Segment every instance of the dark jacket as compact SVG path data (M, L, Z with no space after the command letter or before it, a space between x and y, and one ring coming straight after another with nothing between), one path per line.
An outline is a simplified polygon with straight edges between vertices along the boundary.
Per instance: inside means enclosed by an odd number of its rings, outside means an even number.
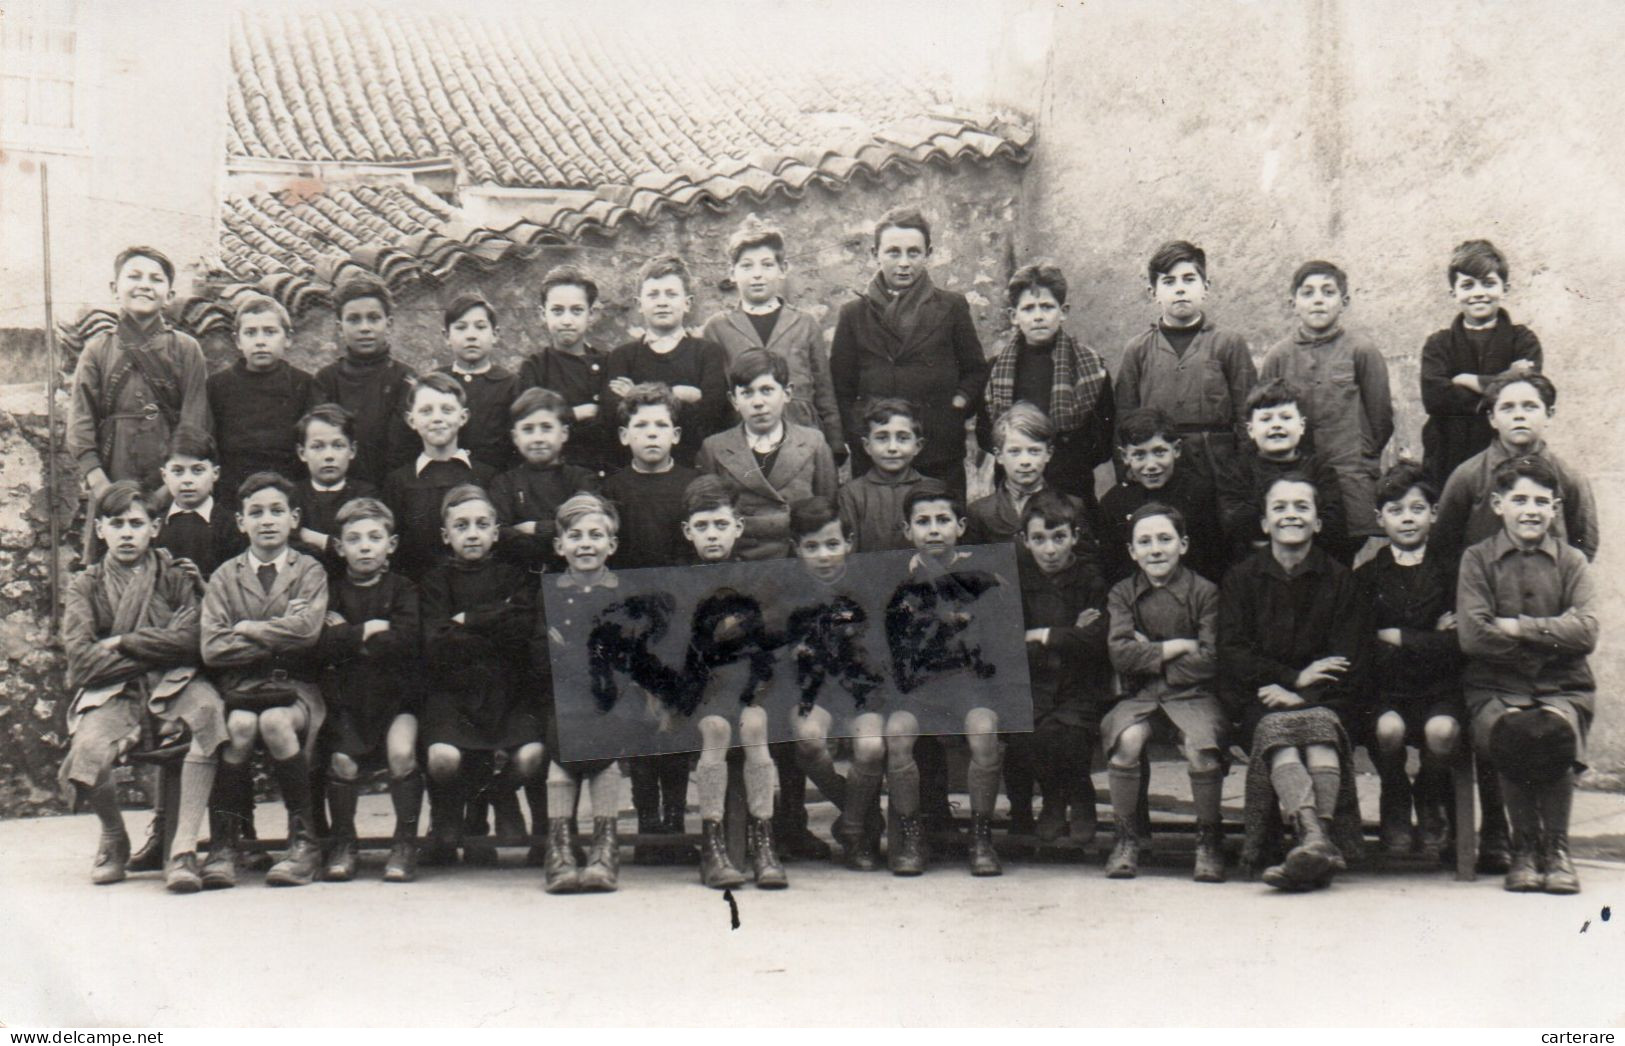
M1517 359L1529 359L1541 367L1543 355L1539 339L1528 327L1513 324L1503 309L1481 352L1468 333L1459 314L1449 328L1433 333L1424 344L1420 365L1421 396L1428 418L1423 427L1424 466L1435 483L1442 486L1457 466L1489 445L1494 433L1481 406L1481 394L1454 384L1451 379L1459 373L1476 374L1482 386L1506 372Z
M1461 654L1457 630L1439 630L1436 626L1441 615L1454 609L1453 571L1430 554L1415 566L1403 566L1395 561L1391 546L1383 546L1372 559L1353 572L1370 609L1372 632L1390 628L1400 629L1402 643L1397 647L1381 641L1373 641L1373 664L1369 679L1372 694L1386 705L1424 706L1432 700L1460 693Z
M228 368L210 375L206 385L221 470L215 494L228 508L237 505L236 489L248 475L263 470L274 471L295 482L304 478L306 469L296 454L296 429L299 419L317 402L314 376L281 360L266 372L252 372L240 358Z
M410 462L421 448L421 442L408 426L405 419L416 377L414 369L390 356L387 350L365 360L343 355L317 372L314 377L317 401L341 405L354 414L357 452L350 474L380 485L390 470Z
M1202 471L1177 466L1163 487L1153 492L1130 480L1118 483L1101 498L1099 513L1102 562L1108 582L1115 583L1131 576L1136 569L1128 551L1130 536L1128 520L1143 505L1155 502L1177 509L1185 518L1190 547L1183 564L1215 584L1222 578L1226 563L1226 547L1215 491Z
M1263 458L1249 441L1220 470L1217 497L1231 564L1241 562L1266 540L1260 524L1263 516L1262 501L1270 485L1286 473L1295 472L1305 475L1316 488L1317 512L1322 526L1315 544L1345 566L1351 563L1358 546L1350 536L1339 477L1329 463L1318 454L1302 453L1296 461L1280 462Z
M1049 719L1067 726L1099 727L1104 706L1111 701L1111 667L1105 644L1109 625L1106 609L1107 589L1095 566L1079 559L1055 574L1045 574L1025 551L1017 557L1025 628L1049 628L1048 642L1027 644L1035 727ZM1099 610L1101 616L1085 627L1076 627L1077 616L1086 609Z

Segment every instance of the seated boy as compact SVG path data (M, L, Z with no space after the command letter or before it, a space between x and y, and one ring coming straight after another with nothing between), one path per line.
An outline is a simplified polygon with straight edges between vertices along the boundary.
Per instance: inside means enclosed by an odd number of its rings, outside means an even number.
M298 485L295 499L301 522L297 538L298 548L322 562L333 579L342 576L346 567L340 548L336 519L339 509L351 499L376 497L377 491L372 483L349 474L356 455L354 419L350 412L335 404L319 404L300 419L296 427L297 453L308 474Z
M1449 328L1431 334L1423 346L1420 369L1421 398L1428 417L1423 429L1424 463L1431 481L1442 487L1458 465L1490 445L1493 435L1483 416L1483 395L1496 378L1526 377L1542 370L1543 351L1537 336L1527 327L1513 323L1501 304L1510 287L1506 257L1488 240L1470 240L1457 246L1447 266L1447 279L1460 313Z
M610 353L605 369L608 404L618 413L619 401L638 383L660 382L668 386L681 405L677 425L688 432L690 439L675 450L678 461L691 466L703 440L729 426L727 353L719 344L689 335L682 324L693 304L689 270L680 257L669 255L655 258L644 265L639 274L639 306L645 327L642 338L619 346Z
M292 323L282 303L262 294L244 296L235 313L235 334L240 356L230 367L212 374L207 380L207 397L220 457L220 489L228 501L246 476L259 471L272 471L297 481L304 473L291 436L300 418L317 403L313 376L287 363L285 355L293 334Z
M534 572L560 569L563 563L552 550L553 522L557 507L574 494L598 489L598 474L583 466L564 464L562 450L571 438L570 409L561 394L547 388L530 388L514 400L508 412L511 420L510 437L523 462L493 479L489 490L501 527L498 551L505 557Z
M421 581L420 602L424 657L427 669L421 736L426 752L431 815L430 843L422 862L435 865L455 862L459 848L469 863L494 863L495 851L487 845L463 842L466 801L491 785L499 752L505 755L525 789L537 822L548 817L539 779L545 757L542 744L541 701L527 646L535 614L535 579L528 570L493 556L499 530L496 512L484 490L471 484L460 484L443 495L441 536L452 555L429 570Z
M237 522L250 543L247 551L223 563L209 580L202 607L202 654L224 696L230 741L222 757L213 799L225 837L213 841L202 872L205 887L229 887L235 884L236 846L241 833L235 812L253 804L250 759L257 741L264 739L289 816L289 851L266 875L269 885L307 885L320 871L321 852L313 820L309 754L326 713L310 651L318 639L328 604L327 577L319 562L289 546L300 522L292 482L274 473L255 473L239 486Z
M729 369L730 401L743 421L740 425L706 438L696 462L697 470L718 476L732 491L745 528L736 552L742 560L781 558L791 553L788 531L789 504L811 496L835 497L838 482L831 450L817 430L785 420L785 409L790 400L789 369L785 358L759 349L743 353Z
M691 484L700 474L693 468L678 464L671 454L682 433L676 422L679 404L668 388L655 382L634 385L619 402L619 441L631 452L631 466L614 473L603 484L603 495L615 504L621 516L620 540L614 562L617 569L673 565L685 560L688 550L681 527L685 514L685 499Z
M1194 877L1197 882L1223 882L1225 876L1220 804L1228 723L1217 698L1216 649L1220 592L1214 584L1184 565L1190 543L1186 521L1178 509L1151 500L1136 510L1129 521L1130 551L1137 572L1114 585L1110 592L1108 646L1111 662L1122 680L1122 699L1106 714L1101 731L1108 758L1108 776L1117 837L1105 867L1108 878L1133 878L1137 873L1140 843L1135 827L1144 801L1142 757L1147 743L1160 735L1176 740L1186 759L1198 827Z
M548 673L546 720L548 833L544 863L544 890L549 893L616 891L618 884L619 855L616 823L622 775L615 759L561 762L556 706L552 702L549 645L562 639L548 628L544 612L535 613L530 652L538 673ZM615 575L606 565L617 544L618 515L612 505L594 494L579 494L559 506L555 524L555 548L566 563L566 572L544 582L586 598L596 589L617 587ZM587 782L593 815L593 839L584 868L576 859L572 829L583 779Z
M1220 515L1229 548L1230 562L1237 563L1269 544L1260 534L1260 508L1265 490L1281 475L1291 471L1308 476L1316 487L1319 526L1315 544L1343 565L1348 565L1356 550L1351 542L1337 474L1321 456L1308 448L1306 419L1298 406L1299 392L1279 378L1251 388L1246 399L1248 445L1237 451L1221 474L1217 492Z
M101 836L92 870L92 882L105 885L124 879L130 848L111 775L114 764L151 732L148 716L155 718L160 738L186 741L174 840L165 864L166 888L175 893L196 892L202 885L196 858L197 837L216 772L216 755L227 739L224 710L218 693L198 671L199 597L197 573L162 550L150 549L155 528L148 500L134 481L120 481L105 487L94 511L93 526L107 550L102 559L71 579L66 596L61 641L68 660L67 683L75 692L68 716L70 747L58 777L73 802L86 801L101 822Z
M1209 287L1206 252L1187 241L1170 241L1160 246L1148 263L1149 295L1160 306L1160 319L1128 344L1114 386L1119 417L1138 407L1156 407L1165 411L1179 427L1186 467L1205 476L1216 488L1227 462L1236 453L1237 431L1246 423L1245 397L1258 378L1245 339L1238 333L1219 330L1203 310Z
M421 578L427 570L445 557L446 549L441 530L443 500L450 490L468 483L485 489L496 474L490 466L476 461L460 445L460 432L469 417L464 390L456 380L444 374L432 373L422 377L410 392L407 421L421 441L422 450L414 463L403 465L389 473L383 485L382 498L395 514L400 526L400 544L395 566L412 578Z
M356 813L358 779L363 771L387 767L395 821L394 841L383 872L386 882L410 882L416 878L418 820L424 788L416 756L421 675L419 598L416 587L402 575L389 571L389 557L398 544L392 511L375 498L349 500L339 511L336 522L346 573L330 585L329 610L314 654L325 670L323 682L330 709L327 799L331 813L331 841L324 879L345 882L354 878L357 858Z
M510 422L509 409L523 388L513 373L491 361L490 356L499 335L498 321L494 307L481 294L469 292L457 296L446 308L443 316L447 345L453 355L451 362L438 368L438 372L450 375L463 386L470 417L460 434L460 445L467 449L473 461L483 463L499 473L516 464L515 448L509 434Z
M1466 660L1462 679L1474 748L1502 771L1501 787L1512 828L1512 859L1504 887L1515 892L1577 893L1581 887L1569 856L1568 831L1575 779L1595 705L1595 684L1587 659L1598 639L1595 590L1586 556L1553 536L1553 520L1561 508L1560 479L1548 463L1537 457L1520 457L1499 464L1494 473L1493 507L1503 522L1503 531L1469 548L1461 561L1457 598L1460 644Z
M1074 553L1082 533L1078 504L1055 491L1040 492L1023 507L1018 563L1033 703L1033 732L1011 734L1004 764L1008 790L1012 764L1024 764L1027 780L1036 779L1045 801L1034 831L1043 842L1055 841L1065 830L1078 845L1088 845L1096 831L1096 796L1091 775L1091 755L1099 746L1102 709L1111 700L1112 678L1106 651L1106 587L1096 567Z
M1095 467L1111 458L1111 442L1116 410L1111 381L1104 359L1088 345L1075 341L1062 327L1069 311L1067 282L1059 267L1042 263L1019 268L1007 284L1010 322L1015 329L1007 346L993 359L985 391L985 404L977 419L977 436L984 449L997 450L989 440L993 424L1018 401L1032 404L1050 419L1054 429L1053 452L1044 475L1053 488L1080 496L1092 507L1095 503Z
M1428 536L1434 525L1437 491L1416 465L1401 463L1383 476L1375 491L1379 522L1389 542L1354 572L1370 609L1375 636L1371 681L1375 695L1372 754L1381 782L1380 816L1384 846L1391 854L1407 854L1418 840L1424 853L1437 857L1447 850L1447 823L1452 804L1450 767L1465 716L1460 687L1460 651L1457 636L1453 571L1428 549ZM1419 839L1412 838L1413 788L1406 769L1408 744L1420 749L1421 765L1414 789L1414 803L1420 823Z
M1358 855L1361 839L1350 745L1366 716L1362 701L1371 630L1351 574L1319 547L1318 487L1303 473L1286 472L1264 490L1262 527L1270 542L1228 572L1220 591L1219 642L1220 696L1233 718L1240 720L1240 740L1250 753L1245 802L1246 839L1242 862L1251 875L1279 848L1280 819L1274 805L1297 827L1297 844L1282 861L1263 870L1264 882L1282 890L1307 890L1326 885L1346 864L1344 854Z
M863 413L864 432L861 443L870 468L839 487L837 502L838 514L852 526L853 552L871 552L909 548L904 532L902 503L911 491L925 484L943 490L941 482L922 475L912 466L923 445L923 429L917 409L907 401L895 398L874 399Z
M821 430L836 461L845 459L845 445L830 372L824 333L817 319L785 301L783 295L788 268L782 231L750 214L728 240L732 281L738 293L738 305L712 315L703 328L703 336L725 348L730 366L746 351L762 349L785 358L790 371L786 385L795 390L784 415L789 422Z
M1017 403L1001 415L992 427L994 453L1003 473L1003 481L995 492L969 505L967 540L973 543L1000 543L1014 540L1020 532L1024 509L1032 497L1048 489L1045 471L1052 456L1055 431L1053 424L1042 411L1028 403ZM1092 488L1089 498L1057 493L1074 502L1078 526L1074 554L1092 565L1099 566L1100 552L1095 536Z
M406 422L416 375L410 366L391 357L389 338L393 301L388 288L372 277L358 277L342 282L333 294L341 356L315 373L316 400L344 407L354 418L356 460L353 471L356 477L381 486L390 470L411 462L418 444Z
M172 435L161 473L164 490L161 500L168 500L153 547L168 551L173 558L191 561L205 582L220 564L243 550L244 541L228 505L216 495L221 474L213 440L204 432L183 425Z
M1117 433L1118 453L1124 478L1103 496L1100 503L1101 543L1103 572L1111 585L1133 575L1136 568L1130 552L1131 536L1129 521L1142 506L1153 501L1178 510L1184 519L1189 551L1181 560L1185 567L1216 583L1224 571L1225 549L1215 490L1203 474L1182 464L1182 443L1177 427L1165 413L1155 408L1140 408L1126 413L1119 419Z
M540 295L549 344L523 361L519 371L519 389L538 387L551 389L563 396L571 411L566 419L572 433L564 452L565 462L591 469L602 478L620 468L623 456L614 444L613 413L607 403L604 377L609 355L586 341L596 313L599 293L597 283L573 265L557 265L543 276Z

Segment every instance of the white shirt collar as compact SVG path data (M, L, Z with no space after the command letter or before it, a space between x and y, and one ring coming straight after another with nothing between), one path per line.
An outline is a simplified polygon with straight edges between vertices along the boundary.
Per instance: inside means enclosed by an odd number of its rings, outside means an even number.
M457 460L471 467L471 461L468 451L460 448L447 458L443 459L432 458L426 453L419 453L415 463L415 475L420 476L423 470L430 464L438 460Z
M779 448L785 440L787 433L785 423L781 420L774 429L763 435L755 435L747 426L744 430L745 438L753 453L760 454L767 454Z
M771 302L758 305L741 301L740 305L743 312L749 315L761 316L770 314L779 310L783 307L783 299L775 297Z
M645 340L649 347L657 353L666 353L672 351L683 339L686 335L686 330L681 327L673 333L660 337L656 337L646 333Z
M260 560L251 550L248 554L251 568L257 573L258 569L264 566L272 566L278 575L289 565L292 553L291 546L285 546L280 554L275 558L269 561Z
M320 493L327 493L341 491L347 486L347 477L330 486L324 485L312 476L310 482L313 490Z
M196 512L207 524L212 522L212 511L215 503L212 495L207 498L194 509L188 509L181 506L177 503L172 503L165 515L166 522L179 513L186 512Z

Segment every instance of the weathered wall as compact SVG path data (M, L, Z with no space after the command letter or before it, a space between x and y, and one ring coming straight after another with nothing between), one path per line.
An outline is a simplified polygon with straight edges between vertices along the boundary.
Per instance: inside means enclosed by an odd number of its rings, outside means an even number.
M1247 334L1256 354L1291 327L1287 282L1295 265L1314 256L1335 259L1351 274L1353 302L1346 319L1376 337L1388 356L1401 418L1397 445L1420 449L1417 356L1424 337L1453 318L1443 269L1452 247L1465 238L1488 236L1508 253L1512 266L1511 314L1540 333L1561 399L1552 444L1588 471L1603 503L1604 548L1597 575L1604 593L1604 645L1597 658L1602 708L1593 737L1593 764L1625 769L1625 661L1611 636L1625 623L1625 598L1614 566L1625 529L1625 457L1617 404L1625 379L1610 333L1617 329L1618 230L1625 226L1625 146L1597 98L1614 97L1625 77L1614 50L1625 34L1625 7L1600 0L1524 5L1448 0L1425 5L1340 0L1189 3L1170 0L1110 0L1074 5L1033 4L1009 21L996 82L1006 101L1040 98L1036 158L1024 182L1020 256L1052 255L1065 266L1076 287L1072 326L1116 362L1128 338L1156 317L1145 296L1144 262L1161 240L1188 237L1210 253L1212 317ZM1048 22L1054 35L1048 55L1019 45Z

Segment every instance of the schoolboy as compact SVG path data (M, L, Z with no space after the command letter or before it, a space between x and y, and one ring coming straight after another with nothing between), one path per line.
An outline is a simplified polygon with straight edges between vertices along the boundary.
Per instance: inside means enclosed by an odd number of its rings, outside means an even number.
M968 540L975 543L1011 542L1020 534L1024 508L1034 496L1049 489L1045 472L1053 454L1055 427L1045 414L1029 403L1016 403L992 424L993 449L1004 475L996 491L970 504ZM1087 498L1056 492L1074 502L1077 526L1074 554L1098 568L1100 552L1095 536L1093 490Z
M1179 425L1185 465L1217 486L1224 464L1236 453L1236 433L1246 422L1245 397L1258 378L1245 339L1238 333L1219 329L1203 310L1210 287L1205 251L1186 241L1169 241L1158 248L1148 263L1148 294L1162 310L1158 320L1128 344L1114 385L1119 416L1142 406L1161 408Z
M356 458L353 468L356 477L380 486L391 470L412 461L418 442L406 421L416 374L410 366L392 357L389 343L393 301L387 287L371 277L355 277L340 284L333 295L340 356L315 373L317 400L342 406L354 416Z
M79 356L73 378L66 444L93 499L111 482L131 478L147 489L154 487L173 429L183 424L207 432L211 422L207 399L207 364L195 339L175 329L163 312L173 299L174 265L156 248L128 247L116 256L110 290L119 304L116 326L90 339Z
M674 565L685 560L688 550L682 529L687 492L700 472L676 462L671 453L683 434L676 421L680 406L668 387L659 383L641 383L632 387L618 404L618 438L631 453L631 465L613 474L603 484L603 494L616 505L621 517L620 539L614 561L616 569Z
M916 408L905 400L888 397L872 400L863 416L865 429L861 444L871 467L840 486L837 497L837 509L842 518L850 522L854 552L871 552L909 548L904 532L902 505L909 492L925 484L945 490L941 483L923 475L912 466L921 449L923 428Z
M1503 253L1488 240L1466 240L1454 250L1447 267L1447 282L1459 313L1449 328L1431 334L1423 346L1420 368L1421 399L1428 416L1423 428L1424 463L1431 481L1442 487L1458 465L1491 444L1493 434L1483 415L1482 396L1496 378L1526 377L1542 370L1543 353L1539 338L1527 327L1513 323L1501 304L1510 287L1508 263Z
M202 656L224 695L230 744L222 754L213 802L224 837L213 843L202 873L205 887L234 886L238 829L236 811L253 805L250 760L256 742L263 739L288 811L290 849L269 871L265 882L272 885L307 885L320 873L321 852L313 820L309 754L327 712L309 651L318 640L328 604L327 577L320 563L289 545L299 523L292 482L274 473L255 473L239 487L237 521L249 542L248 550L222 564L208 582L202 606Z
M455 378L463 387L470 418L460 435L460 444L468 451L473 461L484 463L498 473L518 463L510 433L509 409L523 388L515 374L491 361L491 354L500 333L495 309L485 297L473 292L458 295L444 310L443 318L447 345L454 358L438 370Z
M308 474L298 485L295 500L300 511L299 548L322 562L333 579L342 576L346 567L341 551L336 519L339 508L352 499L377 497L377 489L371 482L351 475L351 468L356 456L355 424L353 414L337 404L319 404L299 420L296 427L297 453Z
M1047 843L1066 833L1081 846L1091 841L1096 831L1096 796L1091 775L1091 753L1099 747L1102 710L1112 697L1112 678L1106 654L1106 586L1096 566L1075 554L1083 533L1078 505L1053 490L1034 496L1023 508L1018 565L1033 705L1033 732L1010 734L1005 761L1007 788L1012 764L1023 763L1044 793L1043 810L1033 830Z
M358 781L363 771L387 767L395 821L394 837L382 878L388 882L410 882L416 878L418 820L425 789L416 754L421 695L419 688L421 635L418 590L405 576L389 570L389 557L398 544L392 511L375 498L349 500L339 511L336 522L346 574L330 586L329 606L315 651L330 708L327 794L332 826L324 880L349 882L355 875L357 856L356 813Z
M727 351L714 342L688 334L683 323L693 304L690 273L684 261L673 254L650 259L639 272L639 306L645 328L641 338L616 347L610 354L605 369L608 402L618 418L619 401L635 384L649 382L666 383L680 403L679 426L688 432L689 442L679 444L674 453L679 462L692 466L702 440L728 427L729 421Z
M741 424L706 439L695 462L699 472L716 475L733 491L746 528L736 548L740 559L783 558L791 553L788 531L789 504L810 496L835 497L838 483L835 464L828 445L817 430L785 420L785 409L790 400L789 367L784 357L755 348L740 355L729 371L729 400L742 420Z
M1419 843L1423 852L1436 858L1445 852L1451 798L1450 769L1465 716L1460 684L1460 650L1456 626L1453 570L1428 548L1439 494L1416 464L1400 463L1383 476L1376 488L1379 521L1388 543L1355 571L1375 629L1371 683L1374 693L1371 754L1381 781L1380 816L1383 844L1391 854L1405 854ZM1421 766L1413 789L1406 766L1408 744L1420 749ZM1413 798L1419 821L1419 833L1412 829Z
M155 529L149 499L135 482L126 480L107 485L93 511L93 526L107 550L100 560L71 579L66 596L62 629L68 684L75 691L68 715L70 747L58 774L62 789L74 802L85 801L100 819L101 835L91 873L94 884L122 881L131 853L110 771L121 756L137 746L155 718L159 738L186 741L175 835L164 865L167 890L182 894L202 888L196 857L197 836L215 777L217 754L227 740L225 712L218 692L198 671L199 595L196 573L163 551L150 548Z
M548 837L544 862L544 890L549 893L595 892L614 891L618 885L619 856L616 823L622 775L615 759L561 762L556 707L550 699L546 714ZM570 593L570 599L589 596L597 589L613 589L619 583L606 565L616 549L618 517L613 505L593 494L579 494L559 506L555 523L555 548L568 565L565 572L546 582ZM593 815L592 845L584 867L576 859L572 829L582 781L587 783ZM550 672L550 646L557 634L549 630L544 612L534 615L531 649L538 673Z
M918 406L924 437L914 466L962 498L967 487L963 464L966 453L965 420L976 407L987 376L987 365L966 297L935 286L927 269L932 249L932 225L918 209L901 206L885 213L875 225L872 251L878 269L866 288L841 308L831 346L831 374L847 444L852 448L852 473L857 477L871 466L859 449L866 431L865 412L868 401L883 397L899 397Z
M514 775L523 784L538 824L547 819L546 797L541 787L543 700L527 646L536 615L535 578L528 570L493 555L500 531L496 511L484 489L472 484L459 484L445 493L441 505L441 537L452 553L426 573L419 586L427 688L420 733L426 752L431 815L430 840L422 862L434 865L452 863L462 848L465 863L493 863L495 850L484 844L464 844L464 816L468 801L492 785L497 753L505 753Z
M597 311L599 292L598 284L576 266L560 265L548 270L541 283L541 301L549 344L523 361L519 371L520 390L538 387L551 389L563 396L570 409L571 438L564 452L566 462L588 468L605 477L620 467L623 455L616 446L613 427L614 413L606 401L605 374L608 354L586 341Z
M583 466L564 464L562 451L571 439L570 407L558 392L545 388L529 388L514 400L509 411L511 445L516 448L523 462L497 476L490 484L490 497L497 510L500 527L499 554L535 572L562 569L562 562L552 550L553 522L557 507L576 493L596 491L599 481L597 473Z
M1317 488L1317 546L1346 566L1358 550L1351 539L1337 473L1321 455L1309 450L1307 422L1298 402L1300 393L1282 379L1272 379L1250 389L1245 400L1247 444L1231 457L1221 474L1217 492L1221 519L1229 549L1229 562L1236 563L1267 544L1259 532L1260 510L1265 489L1285 472L1296 472L1309 476Z
M1340 319L1350 300L1347 274L1329 261L1315 260L1300 265L1291 278L1291 302L1297 318L1297 328L1267 351L1259 376L1264 383L1279 376L1299 391L1306 422L1314 433L1316 448L1338 474L1351 535L1360 539L1379 533L1372 496L1379 472L1379 457L1395 430L1387 365L1379 348L1364 334L1346 332Z
M239 357L229 367L208 377L207 391L216 443L220 452L220 485L228 511L236 507L229 503L241 481L256 471L273 471L295 481L304 479L304 468L297 456L293 433L300 418L317 403L314 376L286 362L285 355L294 331L286 309L272 297L255 294L246 296L236 309L234 325Z
M1286 472L1264 491L1262 528L1270 543L1228 571L1220 591L1218 655L1220 698L1239 727L1239 740L1250 753L1244 813L1246 832L1242 864L1253 875L1278 848L1281 813L1296 827L1297 843L1281 862L1263 869L1263 881L1281 890L1306 890L1326 885L1360 849L1359 816L1352 762L1352 744L1366 715L1364 700L1371 628L1352 575L1317 545L1319 487L1302 473Z
M1069 311L1067 280L1061 270L1052 264L1040 263L1019 268L1006 286L1010 320L1013 330L1008 343L992 361L976 428L982 448L998 453L990 434L999 418L1016 403L1030 403L1049 418L1054 430L1051 457L1044 471L1047 482L1054 488L1080 496L1091 506L1095 501L1094 469L1111 457L1116 407L1110 378L1104 359L1091 347L1075 340L1063 327Z
M1533 456L1545 460L1558 478L1561 511L1553 522L1553 537L1576 548L1593 561L1600 545L1598 506L1589 480L1550 448L1543 437L1556 411L1557 389L1547 376L1532 373L1526 377L1497 379L1486 386L1485 401L1494 438L1490 445L1460 464L1449 476L1439 500L1437 525L1433 529L1432 549L1443 563L1455 565L1464 549L1499 532L1502 524L1493 506L1495 468L1514 457Z
M1513 892L1577 893L1581 887L1569 856L1568 831L1577 768L1583 769L1584 744L1595 708L1595 684L1587 659L1598 639L1595 588L1586 556L1553 536L1553 520L1561 507L1560 480L1548 463L1537 457L1520 457L1501 463L1494 472L1494 506L1504 525L1501 532L1470 547L1462 557L1457 595L1459 637L1466 660L1462 679L1473 747L1497 768L1512 828L1512 862L1503 885Z
M731 277L739 298L734 306L713 315L702 328L704 337L723 346L731 367L745 351L762 350L784 357L790 370L787 385L795 390L784 415L789 422L821 430L836 461L845 459L845 444L830 371L825 335L818 321L810 314L786 302L783 296L788 268L782 231L750 214L728 240Z
M1100 731L1108 757L1108 779L1117 835L1104 872L1112 879L1136 876L1141 842L1135 829L1144 800L1142 756L1148 741L1167 735L1178 742L1187 762L1197 826L1194 877L1197 882L1223 882L1225 875L1220 807L1228 723L1217 697L1216 645L1219 614L1219 588L1184 565L1190 543L1187 522L1179 509L1151 500L1130 516L1130 552L1137 571L1114 585L1109 595L1109 659L1122 680L1122 699L1107 712Z
M174 558L190 560L203 580L207 580L221 563L242 551L246 545L230 509L216 496L222 471L213 441L205 432L182 426L172 435L161 472L166 504L153 547L167 550Z
M400 526L400 544L395 567L413 578L419 578L447 552L441 533L443 499L451 489L468 483L485 489L496 475L490 466L474 460L460 444L460 432L469 418L465 392L458 381L445 374L435 373L423 376L412 388L408 401L408 426L419 437L422 449L415 462L400 466L388 474L383 485L382 498L395 514Z
M1184 520L1189 549L1180 559L1183 566L1216 583L1224 575L1225 547L1216 494L1206 475L1184 465L1181 455L1183 443L1171 418L1158 408L1138 408L1119 417L1116 443L1123 478L1100 499L1102 565L1108 583L1114 584L1133 575L1136 568L1130 551L1131 535L1129 521L1139 508L1153 501L1178 510Z

